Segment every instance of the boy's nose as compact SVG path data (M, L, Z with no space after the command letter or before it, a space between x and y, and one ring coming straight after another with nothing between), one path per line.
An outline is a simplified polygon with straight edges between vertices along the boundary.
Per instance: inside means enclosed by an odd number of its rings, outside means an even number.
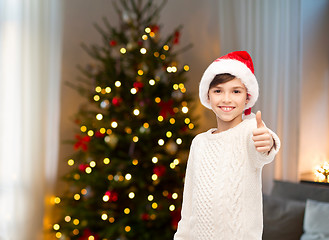
M231 100L230 94L229 93L225 93L223 101L226 102L230 102Z

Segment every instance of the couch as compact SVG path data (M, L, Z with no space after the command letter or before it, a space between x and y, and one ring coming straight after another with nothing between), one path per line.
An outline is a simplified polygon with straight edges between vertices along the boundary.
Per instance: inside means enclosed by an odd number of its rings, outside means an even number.
M274 185L272 191L269 195L263 195L263 203L264 223L263 240L329 240L329 184L301 183L296 183L281 181L274 181Z

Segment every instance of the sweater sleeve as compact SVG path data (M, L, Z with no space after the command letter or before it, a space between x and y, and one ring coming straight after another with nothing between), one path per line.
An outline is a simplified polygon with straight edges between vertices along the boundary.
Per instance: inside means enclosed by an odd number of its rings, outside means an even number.
M191 146L189 155L187 163L185 178L183 196L182 208L181 213L181 219L178 224L178 227L177 231L174 236L174 240L189 240L190 238L190 219L192 208L193 177L194 173L193 165L194 159L194 143L195 141L193 139Z
M272 130L268 129L273 138L274 142L273 146L269 153L261 153L257 151L254 145L254 143L252 139L252 133L250 134L249 139L248 149L249 155L255 165L256 168L262 168L264 165L269 163L273 161L280 148L281 144L279 137L275 134Z

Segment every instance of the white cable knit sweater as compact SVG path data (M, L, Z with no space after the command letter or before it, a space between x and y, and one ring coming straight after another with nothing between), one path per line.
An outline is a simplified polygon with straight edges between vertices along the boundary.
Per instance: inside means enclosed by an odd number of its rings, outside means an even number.
M244 120L235 127L221 133L211 134L217 129L212 129L198 135L193 139L188 160L185 181L182 210L182 218L179 223L177 231L173 240L261 240L263 227L261 181L261 175L262 167L273 160L280 147L280 141L276 134L271 131L275 144L275 148L273 148L269 154L260 153L256 151L252 137L252 132L257 126L255 118Z

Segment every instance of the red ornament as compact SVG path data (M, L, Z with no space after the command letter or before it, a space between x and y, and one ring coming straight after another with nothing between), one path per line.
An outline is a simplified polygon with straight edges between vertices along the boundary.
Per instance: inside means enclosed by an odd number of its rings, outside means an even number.
M76 135L76 139L78 140L74 145L74 149L77 150L80 148L84 151L87 151L88 149L88 143L89 143L91 138L88 136L80 137L82 136Z
M118 97L114 97L112 100L112 104L117 107L118 105L119 107L122 101L122 98Z
M177 30L174 34L173 44L178 44L180 39L180 32L178 31Z
M188 129L188 127L186 125L182 127L181 130L182 132L186 132Z
M106 134L104 133L99 132L101 131L96 131L95 136L99 138L101 138L105 137Z
M116 202L118 199L118 193L112 190L110 190L106 192L105 195L107 195L109 197L109 201L112 202Z
M143 41L139 41L136 43L140 46L143 46Z
M135 82L133 85L134 88L138 90L136 91L140 91L144 86L145 85L141 82Z
M159 30L159 26L157 25L152 25L150 26L151 32L157 33Z
M90 229L86 229L83 231L83 235L78 238L78 240L88 240L90 236L93 236L94 238L94 240L100 240L100 239L99 235L91 232Z
M80 164L79 166L79 170L82 172L84 172L87 167L89 167L89 164Z
M177 209L177 210L171 212L170 214L172 219L171 224L174 229L177 229L178 225L179 220L180 222L181 216L181 209Z
M112 40L109 42L110 46L116 46L117 44L118 43L114 40Z
M160 177L164 175L166 171L166 167L162 165L158 166L155 166L153 170L153 173L157 175L159 177Z
M173 101L172 99L166 102L161 101L161 102L157 104L161 107L160 114L160 116L163 116L161 117L166 118L168 113L172 115L176 114L175 113L172 106L173 105Z
M141 215L141 219L144 221L145 221L149 220L150 216L148 215L150 214L144 213Z

